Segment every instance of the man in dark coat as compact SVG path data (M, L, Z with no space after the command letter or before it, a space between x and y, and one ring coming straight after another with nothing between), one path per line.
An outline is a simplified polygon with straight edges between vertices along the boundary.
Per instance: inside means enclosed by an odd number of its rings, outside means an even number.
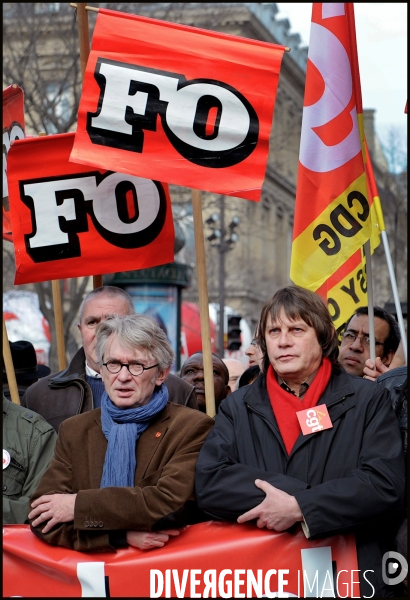
M69 417L86 412L101 405L101 398L104 388L95 352L96 338L95 334L97 325L102 321L113 317L135 314L135 307L131 296L124 290L115 286L103 286L92 291L86 295L80 307L78 328L81 334L83 345L75 355L67 368L60 372L49 375L28 388L21 401L22 405L35 411L44 417L58 432L60 424ZM191 408L198 408L194 388L175 375L169 374L166 384L170 395L170 400L175 403L185 405Z
M394 549L394 536L404 507L405 487L405 470L400 432L388 392L372 382L350 376L338 364L337 336L327 307L317 294L295 286L280 289L263 307L259 325L259 344L264 354L262 374L253 384L241 388L222 401L215 419L215 424L201 450L196 468L196 489L198 505L212 517L243 522L256 520L257 527L283 531L300 525L309 539L354 532L358 556L361 596L394 596L394 589L384 583L382 575L382 558L385 552Z
M20 401L21 402L23 396L29 386L32 385L40 379L50 374L51 370L47 365L38 365L35 348L31 342L27 340L20 340L13 342L9 342L11 356L13 363L14 370ZM6 370L3 362L3 394L9 400L11 400L11 395L8 383Z

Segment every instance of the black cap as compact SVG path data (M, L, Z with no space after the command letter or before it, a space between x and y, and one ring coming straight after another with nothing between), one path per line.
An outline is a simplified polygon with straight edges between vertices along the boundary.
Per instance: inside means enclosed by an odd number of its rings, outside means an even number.
M37 364L37 358L35 348L31 342L23 340L20 340L15 342L10 342L10 349L17 383L22 382L26 382L34 379L38 379L47 376L52 370L47 366ZM3 382L7 383L7 376L3 360Z

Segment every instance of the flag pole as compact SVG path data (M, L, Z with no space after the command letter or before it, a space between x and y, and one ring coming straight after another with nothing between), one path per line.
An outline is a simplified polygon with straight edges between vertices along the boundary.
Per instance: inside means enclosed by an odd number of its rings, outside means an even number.
M60 280L52 280L52 290L54 314L55 323L59 370L64 370L67 366L64 338L62 307L60 285Z
M396 309L397 319L401 336L405 361L407 365L407 342L406 335L397 285L393 266L391 256L383 214L380 198L378 194L377 187L367 143L366 144L366 170L368 178L368 189L373 201L377 223L383 243L394 299Z
M53 306L56 334L57 350L59 370L64 370L67 366L65 349L64 334L63 321L61 297L60 286L60 280L51 280L52 288ZM47 136L45 132L39 132L39 137Z
M201 199L201 191L192 188L192 198L194 227L196 254L196 261L200 315L204 373L206 412L211 417L215 417L215 400L213 370L211 340L209 320L209 306L206 273L206 267Z
M19 396L16 378L8 337L4 316L3 313L3 355L4 365L6 370L7 380L10 392L11 399L14 404L21 405Z
M374 319L374 305L373 301L372 278L371 251L370 244L370 240L367 240L364 245L364 252L366 260L366 272L367 284L368 306L369 338L370 336L370 359L375 363L376 354L375 351L375 342Z
M394 270L392 262L388 239L381 206L380 198L377 195L374 200L377 218L380 229L389 273L393 294L396 310L397 318L401 336L405 362L407 365L407 340L402 312Z
M88 14L86 8L86 3L69 4L69 5L77 9L78 25L80 49L80 59L82 78L84 82L85 71L90 51L89 35ZM102 275L93 275L93 289L104 286L103 285Z

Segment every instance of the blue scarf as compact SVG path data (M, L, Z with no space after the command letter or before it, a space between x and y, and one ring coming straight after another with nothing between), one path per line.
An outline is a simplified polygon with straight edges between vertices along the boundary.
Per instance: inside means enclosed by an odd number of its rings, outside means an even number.
M140 436L148 427L152 418L164 408L168 400L168 389L163 383L157 392L156 390L147 405L134 408L122 409L113 404L105 390L101 402L101 408L102 430L108 442L100 488L115 486L120 487L134 487L136 464L136 445Z

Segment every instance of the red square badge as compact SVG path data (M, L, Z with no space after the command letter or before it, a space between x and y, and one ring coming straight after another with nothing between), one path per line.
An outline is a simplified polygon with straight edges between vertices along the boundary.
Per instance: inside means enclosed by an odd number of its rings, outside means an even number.
M314 433L333 427L326 405L323 404L318 406L303 410L296 413L298 419L302 430L303 435Z

